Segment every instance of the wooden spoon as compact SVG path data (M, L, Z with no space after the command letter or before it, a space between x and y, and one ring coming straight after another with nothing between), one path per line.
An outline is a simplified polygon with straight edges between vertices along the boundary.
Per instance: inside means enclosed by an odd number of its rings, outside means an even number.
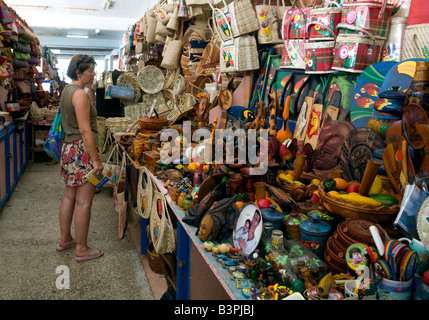
M402 120L398 120L398 121L393 122L389 127L386 133L386 143L388 144L392 142L392 140L391 142L393 136L397 135L401 136L405 138L404 133L402 127Z
M383 164L385 168L387 175L397 193L402 195L402 191L400 187L401 183L399 179L401 169L400 168L398 163L395 158L395 146L391 143L386 146L386 147L383 152L382 158L383 160Z

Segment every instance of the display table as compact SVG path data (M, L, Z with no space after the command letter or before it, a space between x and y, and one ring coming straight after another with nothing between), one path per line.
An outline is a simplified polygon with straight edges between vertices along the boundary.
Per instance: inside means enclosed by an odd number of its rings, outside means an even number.
M177 289L176 294L178 299L182 300L187 299L194 299L242 300L247 299L236 286L236 282L233 278L228 269L224 268L215 255L203 249L201 241L196 234L197 228L182 222L182 218L185 217L185 212L178 207L175 203L172 203L171 198L164 186L162 181L158 179L152 174L149 174L160 192L164 194L168 204L176 216L178 221L177 226Z
M224 268L213 254L203 249L201 241L196 234L197 228L182 222L182 218L185 217L185 212L172 202L167 190L164 186L164 182L149 172L150 177L159 191L164 194L167 204L171 209L177 219L177 239L176 256L177 260L176 273L176 299L179 300L245 300L246 298L236 286L236 282L232 277L228 269ZM126 179L128 185L136 190L131 190L131 194L135 194L138 187L139 170L142 166L134 162L122 146L121 147L122 151L126 154L127 160L127 166L131 166L131 169L126 171L132 176ZM140 242L142 255L147 254L147 248L150 241L146 230L150 220L140 217L140 225L141 237Z
M30 124L31 128L30 146L29 150L31 155L30 157L33 161L35 159L33 155L37 152L45 152L43 144L42 145L36 144L36 140L42 140L46 139L52 125L53 121L47 120L33 121L35 120L29 120L28 123Z

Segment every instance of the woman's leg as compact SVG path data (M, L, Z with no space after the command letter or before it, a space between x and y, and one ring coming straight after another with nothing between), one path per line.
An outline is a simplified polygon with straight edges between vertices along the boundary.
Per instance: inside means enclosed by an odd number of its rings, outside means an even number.
M71 235L71 224L73 219L73 215L75 207L76 197L76 191L77 191L75 187L66 186L65 192L60 206L59 218L60 226L60 230L61 236L59 246L63 246L72 241L74 239Z
M92 202L94 197L95 191L95 186L88 182L76 188L77 189L76 196L75 224L76 244L76 256L84 255L88 253L89 249L87 242L91 213Z

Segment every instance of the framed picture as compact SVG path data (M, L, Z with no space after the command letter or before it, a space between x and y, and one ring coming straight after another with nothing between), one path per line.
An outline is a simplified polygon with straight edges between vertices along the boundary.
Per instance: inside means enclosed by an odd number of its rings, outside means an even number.
M263 226L262 215L257 205L252 203L248 203L242 207L240 214L236 222L233 233L233 238L234 246L240 250L243 254L248 255L252 254L257 247L261 238L263 230Z

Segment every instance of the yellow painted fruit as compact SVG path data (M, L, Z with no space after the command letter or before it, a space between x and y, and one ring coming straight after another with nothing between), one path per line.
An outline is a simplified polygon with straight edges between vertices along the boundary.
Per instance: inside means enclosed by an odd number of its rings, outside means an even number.
M369 194L376 194L381 193L382 187L382 181L380 177L378 176L376 176L372 184L368 193Z

